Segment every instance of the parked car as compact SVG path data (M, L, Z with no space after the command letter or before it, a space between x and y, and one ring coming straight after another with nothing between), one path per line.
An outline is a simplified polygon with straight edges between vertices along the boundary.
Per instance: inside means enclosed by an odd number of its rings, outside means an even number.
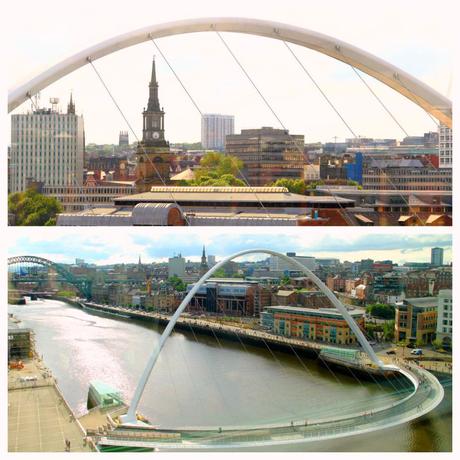
M388 355L395 355L396 353L396 351L394 350L390 350L385 353Z
M411 350L411 355L415 355L419 356L423 354L423 350L418 348Z
M406 345L408 349L409 348L415 348L415 344L411 342Z

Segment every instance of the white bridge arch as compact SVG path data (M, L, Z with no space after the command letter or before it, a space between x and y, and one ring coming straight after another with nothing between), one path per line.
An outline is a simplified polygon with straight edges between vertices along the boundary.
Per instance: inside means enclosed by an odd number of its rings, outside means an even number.
M242 33L268 37L296 44L314 50L355 67L392 88L418 105L448 127L452 128L452 104L449 99L406 72L381 59L354 46L330 36L298 27L276 22L249 18L200 18L184 20L150 26L119 35L88 48L62 61L25 83L11 90L8 97L8 112L12 111L34 94L73 71L93 61L117 51L152 39L195 32L213 31Z
M357 338L362 347L367 353L372 361L383 370L402 371L394 365L385 365L377 356L358 325L341 302L337 298L331 290L309 269L294 259L281 253L267 249L247 249L239 252L225 258L213 267L204 275L199 280L185 297L170 320L163 332L158 343L148 361L139 382L128 410L127 414L121 417L122 423L126 425L137 424L136 411L148 380L161 351L172 331L178 319L185 309L197 291L212 274L228 262L243 255L262 253L279 257L291 264L313 281L316 285L327 297L330 301L340 312ZM411 376L406 376L413 382L415 389L419 384Z

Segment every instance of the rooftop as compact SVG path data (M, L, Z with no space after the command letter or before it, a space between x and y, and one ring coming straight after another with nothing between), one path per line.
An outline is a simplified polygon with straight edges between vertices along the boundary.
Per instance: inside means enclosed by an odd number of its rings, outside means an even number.
M338 318L344 319L343 315L335 309L331 308L325 309L321 308L319 309L302 307L286 306L269 306L264 308L266 310L276 310L285 312L290 313L299 313L310 314L316 316L321 316ZM351 310L347 310L349 314L354 317L361 317L364 315L362 311L355 309Z
M427 308L437 306L438 302L438 297L421 297L417 298L407 298L403 301L404 305L410 304L411 305L417 307L423 308Z
M292 193L281 187L167 187L152 187L152 191L115 198L115 204L122 205L143 202L166 202L177 201L180 205L185 205L199 202L222 203L233 205L237 202L242 202L254 204L262 203L273 203L277 204L294 205L303 204L307 206L312 205L334 205L334 207L345 206L354 206L354 200L340 197L333 197L328 195L316 196L308 196Z

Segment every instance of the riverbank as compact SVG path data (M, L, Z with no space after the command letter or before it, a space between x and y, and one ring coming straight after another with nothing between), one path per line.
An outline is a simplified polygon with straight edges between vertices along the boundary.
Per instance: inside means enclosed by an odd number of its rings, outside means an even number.
M66 448L66 440L70 441L70 452L90 452L95 450L94 446L83 442L86 433L62 394L53 375L40 358L36 355L31 358L24 360L24 367L19 369L8 369L8 452L64 452Z
M237 341L252 345L302 355L315 358L320 357L321 350L335 345L331 344L323 344L316 342L276 335L268 332L211 321L206 319L187 316L180 316L174 328L195 334L203 334L233 341ZM153 322L166 327L171 317L159 313L127 309L129 308L96 304L91 302L81 302L71 301L71 305L85 309L98 311L120 317L137 319L143 321ZM321 362L341 370L358 374L363 378L390 377L394 375L394 371L382 371L369 360L365 359L360 361L338 361L326 356L321 356Z

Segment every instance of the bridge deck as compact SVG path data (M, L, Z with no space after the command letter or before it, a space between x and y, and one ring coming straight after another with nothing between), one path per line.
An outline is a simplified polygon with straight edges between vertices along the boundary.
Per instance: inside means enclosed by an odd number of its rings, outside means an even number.
M198 449L214 449L237 448L316 441L360 434L395 426L418 418L434 409L442 401L444 394L443 388L435 377L425 370L415 366L404 368L403 372L416 380L418 386L397 402L391 402L371 411L362 411L349 415L338 416L312 420L294 420L290 423L283 425L267 425L256 427L211 427L206 427L195 429L164 428L151 430L130 428L121 426L100 439L100 444L112 445L117 443L121 445L127 442L135 442L152 448L172 450L179 449L189 450Z

